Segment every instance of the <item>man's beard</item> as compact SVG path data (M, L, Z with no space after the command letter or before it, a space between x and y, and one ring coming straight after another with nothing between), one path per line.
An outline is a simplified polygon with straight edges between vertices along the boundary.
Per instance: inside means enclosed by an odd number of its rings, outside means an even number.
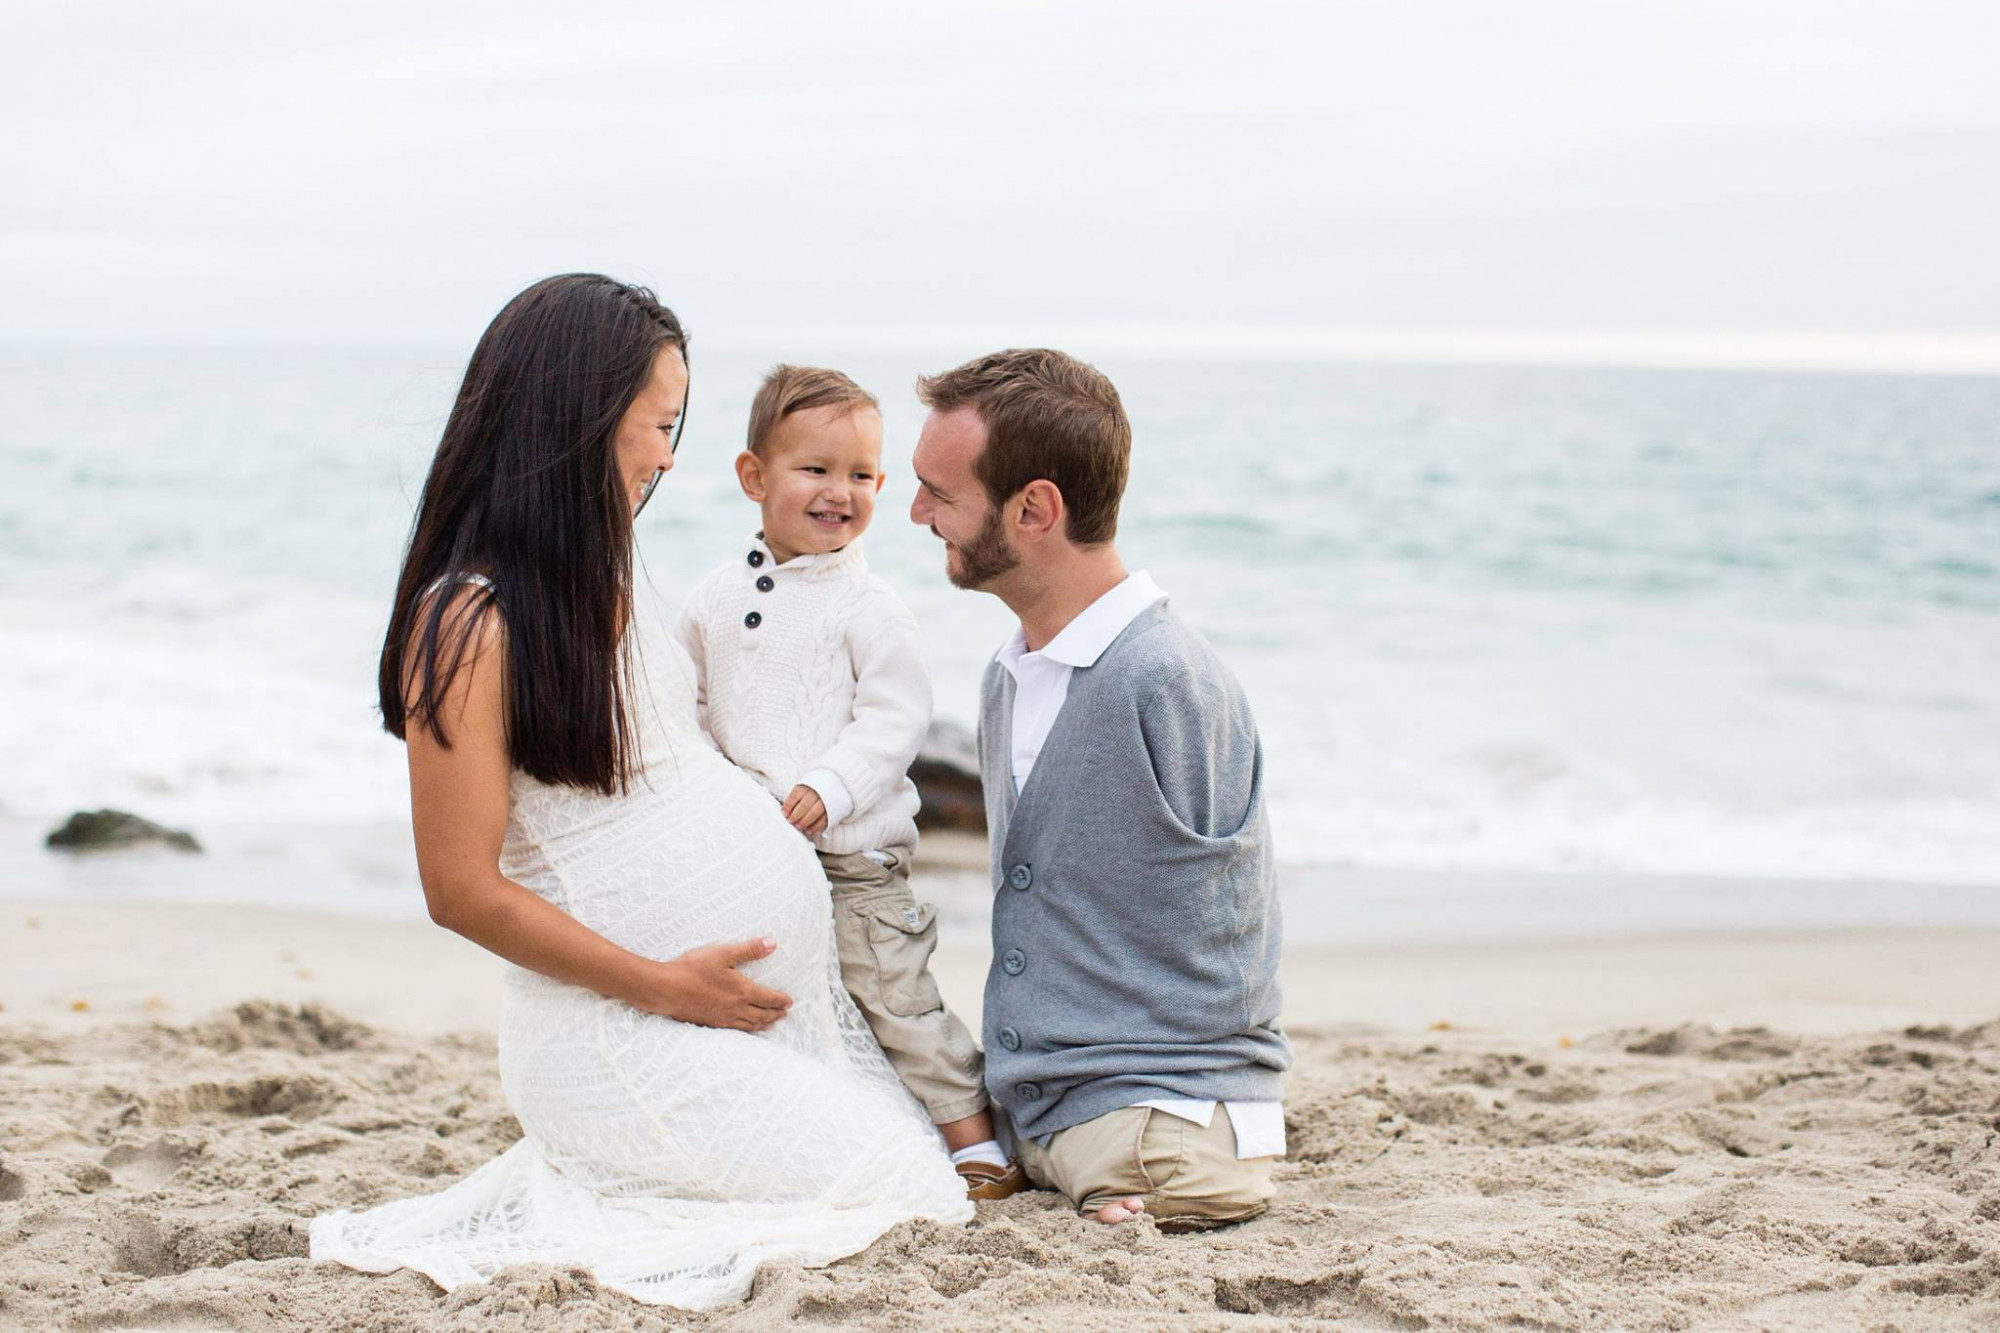
M1014 569L1019 562L1019 556L1008 546L1003 533L1003 511L997 507L992 509L978 534L970 542L957 545L958 565L956 571L947 560L947 574L950 582L962 589L974 590L982 588Z

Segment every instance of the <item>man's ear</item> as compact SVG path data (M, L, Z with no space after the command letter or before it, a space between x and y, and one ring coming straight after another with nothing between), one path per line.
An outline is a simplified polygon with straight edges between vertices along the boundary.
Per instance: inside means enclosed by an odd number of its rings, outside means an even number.
M760 504L765 497L766 489L763 461L753 453L747 450L740 453L735 461L735 468L742 491L751 500Z
M1017 494L1015 503L1019 505L1019 512L1014 525L1018 534L1025 540L1038 541L1063 532L1065 508L1060 490L1048 479L1033 480Z

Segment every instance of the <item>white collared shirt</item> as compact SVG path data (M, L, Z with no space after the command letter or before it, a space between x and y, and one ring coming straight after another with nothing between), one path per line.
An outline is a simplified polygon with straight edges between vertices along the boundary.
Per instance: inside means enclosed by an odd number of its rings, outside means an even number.
M1024 632L1018 630L997 655L997 660L1016 681L1010 742L1011 775L1018 798L1063 706L1074 670L1093 666L1120 634L1143 612L1167 596L1146 571L1131 574L1081 612L1039 651L1028 651ZM1285 1148L1284 1121L1281 1102L1226 1102L1240 1159L1283 1154ZM1214 1100L1161 1098L1136 1102L1206 1127L1212 1122L1216 1105Z

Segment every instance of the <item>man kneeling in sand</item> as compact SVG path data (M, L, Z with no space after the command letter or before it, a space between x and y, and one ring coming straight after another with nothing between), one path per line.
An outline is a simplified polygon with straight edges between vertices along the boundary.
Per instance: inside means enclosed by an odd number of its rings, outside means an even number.
M1112 541L1128 468L1131 429L1114 386L1096 369L1054 350L998 352L918 383L929 414L913 458L919 486L910 516L945 541L950 581L999 596L1021 625L984 674L979 744L994 877L993 948L984 1004L987 1087L1033 1184L1062 1191L1083 1214L1111 1224L1150 1210L1165 1230L1198 1230L1249 1219L1269 1206L1274 1158L1285 1150L1280 1081L1291 1052L1278 1024L1280 931L1257 731L1243 692L1208 644L1178 618L1145 571L1128 575Z

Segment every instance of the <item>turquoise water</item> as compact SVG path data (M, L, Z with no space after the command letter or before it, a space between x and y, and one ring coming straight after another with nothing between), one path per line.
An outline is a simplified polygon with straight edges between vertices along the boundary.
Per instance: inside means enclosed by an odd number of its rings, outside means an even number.
M1239 671L1261 716L1281 854L1291 863L1388 868L1669 873L2000 883L2000 379L1104 361L1134 416L1138 442L1120 544L1131 566L1150 569ZM20 839L78 806L120 805L194 827L233 821L354 826L402 818L402 755L372 719L373 662L410 510L464 353L16 352L0 353L0 812ZM929 357L853 357L841 363L885 399L890 478L867 548L924 622L942 716L970 722L979 670L1011 626L999 603L946 585L936 540L907 522L909 452L920 417L909 383L974 348ZM665 606L756 522L728 470L764 357L705 354L697 342L690 426L679 465L641 522L645 569Z

